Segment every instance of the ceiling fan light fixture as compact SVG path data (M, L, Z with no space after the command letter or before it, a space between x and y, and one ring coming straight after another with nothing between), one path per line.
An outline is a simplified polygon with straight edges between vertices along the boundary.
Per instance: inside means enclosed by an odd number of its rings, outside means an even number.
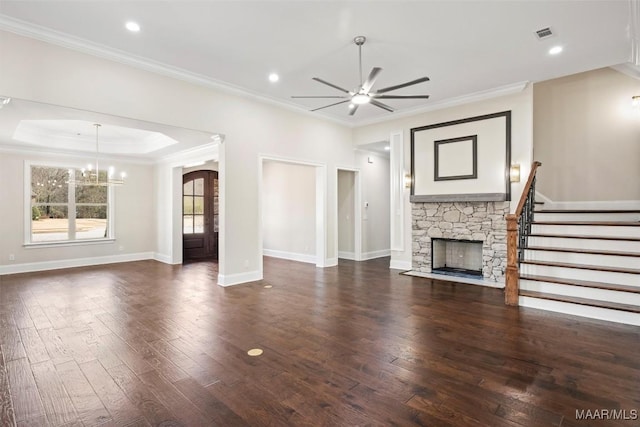
M370 102L370 99L369 95L363 94L357 94L353 96L351 100L353 104L360 105L366 104Z

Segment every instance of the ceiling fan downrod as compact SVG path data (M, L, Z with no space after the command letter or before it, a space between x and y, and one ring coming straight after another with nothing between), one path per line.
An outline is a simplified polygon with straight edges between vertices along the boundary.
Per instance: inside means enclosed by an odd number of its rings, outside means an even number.
M363 85L363 81L362 60L362 46L365 42L367 37L363 36L356 36L354 39L354 43L358 46L359 52L359 71L360 87L364 86Z

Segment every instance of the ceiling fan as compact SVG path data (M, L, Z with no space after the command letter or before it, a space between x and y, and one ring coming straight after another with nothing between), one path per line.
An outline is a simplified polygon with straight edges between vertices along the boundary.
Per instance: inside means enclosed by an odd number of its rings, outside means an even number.
M394 112L393 108L379 101L381 99L428 99L430 95L388 95L386 93L399 89L431 80L427 77L423 77L404 83L388 87L372 92L371 90L382 68L374 67L371 71L367 79L363 81L362 65L362 45L366 42L366 37L362 36L358 36L354 38L354 43L358 46L359 52L359 65L360 85L357 89L350 91L339 86L335 85L317 77L313 77L312 79L326 85L345 93L345 95L339 96L292 96L292 98L313 98L336 99L344 99L341 101L311 110L314 111L345 103L349 103L349 115L354 115L360 105L368 103L375 106L390 112Z

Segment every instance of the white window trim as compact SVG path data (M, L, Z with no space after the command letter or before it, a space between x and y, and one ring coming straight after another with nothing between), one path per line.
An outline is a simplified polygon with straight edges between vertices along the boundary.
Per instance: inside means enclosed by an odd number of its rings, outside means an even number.
M32 166L37 166L67 169L80 169L84 166L76 162L67 162L63 163L59 162L38 161L24 160L24 204L23 208L24 220L24 225L23 246L29 248L51 247L66 246L92 245L104 243L114 243L116 234L114 217L115 213L115 204L114 189L110 186L107 187L108 191L107 198L107 224L108 236L104 238L93 239L69 240L38 242L31 242L32 232L31 187L31 170ZM72 201L70 197L75 195L75 186L69 193L68 207L69 213L73 207L75 210L75 196Z

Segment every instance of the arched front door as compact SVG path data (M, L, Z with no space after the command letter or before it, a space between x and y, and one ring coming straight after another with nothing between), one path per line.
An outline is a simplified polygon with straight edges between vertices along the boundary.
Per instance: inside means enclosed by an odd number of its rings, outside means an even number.
M218 190L218 171L202 170L183 174L183 260L206 259L218 259L218 211L219 207Z

